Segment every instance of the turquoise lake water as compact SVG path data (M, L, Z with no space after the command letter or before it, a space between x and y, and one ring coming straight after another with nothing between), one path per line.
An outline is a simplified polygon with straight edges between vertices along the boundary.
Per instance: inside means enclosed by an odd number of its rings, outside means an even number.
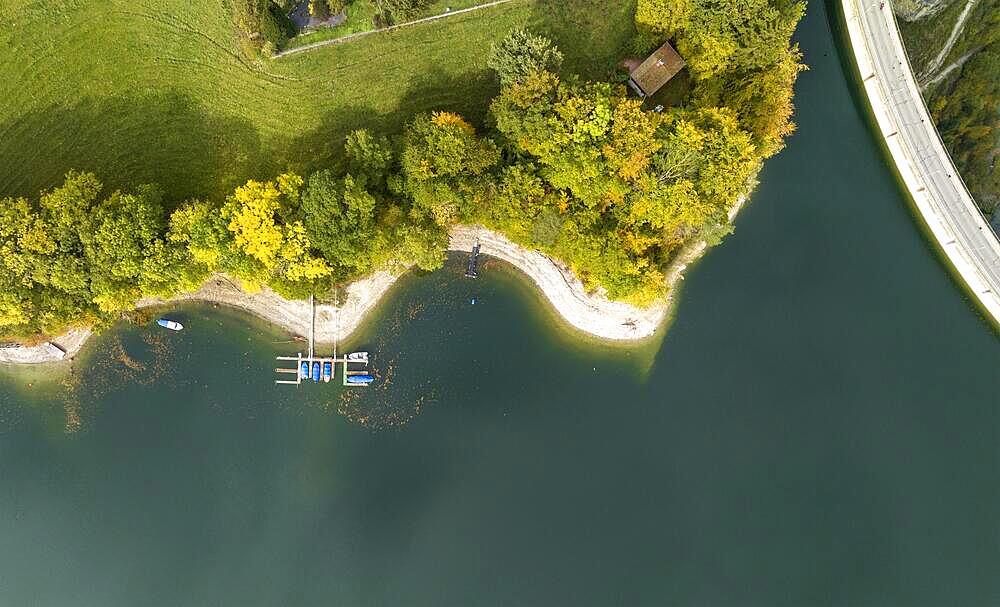
M439 273L405 276L353 344L373 351L378 384L365 392L329 386L275 387L274 356L298 350L285 334L243 314L201 305L172 311L189 329L176 335L148 326L124 326L97 339L58 385L22 371L0 373L0 606L413 605L984 605L1000 603L1000 339L975 311L922 237L870 132L822 3L813 3L798 35L809 66L797 89L799 131L767 166L735 232L691 271L668 334L637 348L612 347L580 339L559 324L528 281L498 261L485 264L480 281L464 280L460 257Z

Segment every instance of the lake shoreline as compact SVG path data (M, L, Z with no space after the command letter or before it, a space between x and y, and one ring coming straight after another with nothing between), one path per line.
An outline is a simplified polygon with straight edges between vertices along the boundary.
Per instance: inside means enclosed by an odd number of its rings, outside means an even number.
M608 299L603 289L590 293L567 265L540 252L517 245L499 233L477 225L458 225L451 229L448 251L469 252L476 243L480 244L482 254L505 261L527 275L562 319L575 329L592 337L613 342L637 342L653 337L665 323L672 308L674 287L683 277L684 270L703 255L708 246L703 239L686 246L666 272L667 297L646 308ZM223 274L212 276L199 290L167 299L147 298L137 302L136 310L192 301L224 305L257 316L297 336L307 337L314 321L315 340L319 345L348 340L401 276L387 271L380 271L347 285L345 299L340 306L322 303L315 305L315 321L311 317L309 301L285 299L266 287L255 293L249 293ZM20 365L51 364L70 360L78 354L94 332L88 328L77 328L40 345L0 347L0 364ZM742 195L729 212L730 220L734 219L747 198Z

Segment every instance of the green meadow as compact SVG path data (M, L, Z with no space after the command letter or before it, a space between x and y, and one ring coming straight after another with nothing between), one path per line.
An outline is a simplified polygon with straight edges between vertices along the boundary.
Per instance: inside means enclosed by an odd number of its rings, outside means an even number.
M58 183L69 169L93 171L111 188L146 182L161 184L171 204L193 197L222 197L246 179L270 177L286 168L305 172L335 163L345 134L362 126L386 133L397 132L414 114L437 109L456 111L482 125L499 86L485 65L490 44L515 27L526 26L553 39L566 56L566 69L594 79L608 76L625 53L634 33L634 0L525 0L275 60L248 61L239 50L228 5L218 0L6 0L0 7L0 82L0 195L33 195Z

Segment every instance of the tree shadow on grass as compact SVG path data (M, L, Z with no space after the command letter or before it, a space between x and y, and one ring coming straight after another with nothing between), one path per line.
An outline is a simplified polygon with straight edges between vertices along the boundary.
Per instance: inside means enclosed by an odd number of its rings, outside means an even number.
M53 107L19 116L0 127L0 195L36 196L39 192L61 182L64 174L72 169L94 172L109 188L130 188L142 183L156 183L165 190L167 204L172 206L190 197L221 199L239 183L251 176L266 174L273 169L255 129L246 121L213 114L183 95L170 93L159 95L85 99L69 107Z
M313 129L302 135L295 137L285 144L277 146L281 151L276 153L275 160L280 164L281 170L289 170L305 175L313 171L327 168L338 169L342 166L344 140L349 133L357 129L370 129L374 132L384 132L384 118L365 106L352 105L335 108L325 113Z
M446 111L461 115L478 128L483 128L489 124L489 105L493 98L499 94L499 84L494 74L489 70L471 70L458 74L448 73L436 68L424 79L401 95L400 107L398 119L401 125L411 121L413 117L423 112Z
M382 114L375 114L370 107L359 105L344 106L328 110L311 131L277 147L272 160L283 170L290 170L303 174L324 168L339 169L343 167L343 144L347 135L356 129L369 129L377 135L399 136L405 127L414 117L423 112L446 111L459 113L482 131L488 127L489 102L498 92L498 85L492 73L486 71L455 75L436 69L418 85L410 88L400 96L400 102L396 110Z
M591 80L607 80L615 74L617 62L629 55L635 34L634 15L635 0L620 2L608 2L604 0L538 0L534 5L527 27L532 31L550 38L561 50L565 58L563 70Z
M473 125L481 135L493 128L494 122L490 113L490 103L499 93L499 84L494 73L489 70L472 70L458 74L448 73L436 68L417 85L412 86L400 96L399 110L392 115L396 127L388 133L398 133L419 114L442 111L456 113Z
M485 124L490 100L496 95L498 86L490 71L472 71L457 75L436 70L401 95L399 105L392 111L376 115L369 106L353 105L330 109L308 133L287 140L263 142L249 121L215 114L186 96L175 93L107 98L86 98L70 106L56 106L27 113L0 125L0 196L36 197L40 191L57 186L69 170L92 171L111 189L128 189L143 183L155 183L164 189L168 206L196 197L222 201L236 186L251 178L267 179L286 169L303 173L340 165L345 135L358 128L368 128L379 134L397 134L420 112L443 110L460 113L482 130Z

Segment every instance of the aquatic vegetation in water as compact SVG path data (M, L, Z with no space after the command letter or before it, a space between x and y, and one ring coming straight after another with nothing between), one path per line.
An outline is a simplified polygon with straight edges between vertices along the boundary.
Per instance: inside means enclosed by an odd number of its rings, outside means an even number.
M351 422L373 430L381 430L403 427L419 415L426 406L436 401L438 394L431 381L427 380L415 386L408 386L395 382L400 355L396 354L398 348L387 338L401 334L406 324L416 319L426 311L427 302L413 302L392 312L382 322L388 329L379 332L374 344L370 349L373 353L373 364L370 370L375 379L374 383L364 388L345 388L340 395L337 411Z
M88 406L102 401L105 396L129 384L152 385L162 379L168 371L176 366L177 351L172 347L167 334L150 330L143 330L138 336L138 340L127 340L127 334L117 334L108 338L110 343L86 363L86 373L78 373L75 365L61 382L62 388L60 392L65 419L65 430L69 433L79 431L84 426Z

